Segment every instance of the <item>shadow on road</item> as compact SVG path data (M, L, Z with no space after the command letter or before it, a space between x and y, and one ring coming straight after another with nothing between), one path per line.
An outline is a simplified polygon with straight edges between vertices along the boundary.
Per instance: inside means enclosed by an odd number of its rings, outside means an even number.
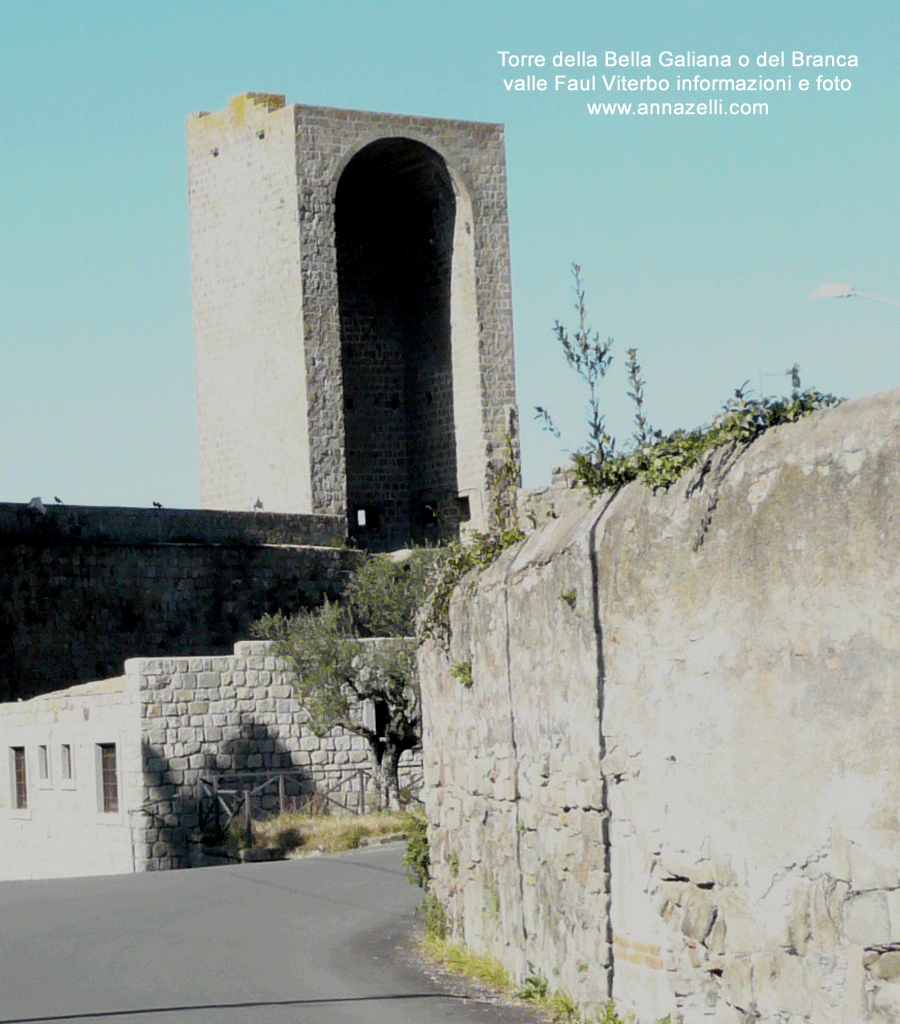
M182 1013L197 1011L321 1005L363 1003L393 1001L414 1001L454 999L468 1002L468 997L442 992L421 994L393 994L356 997L344 997L223 1003L152 1007L135 1009L21 1018L1 1018L0 1024L43 1024L56 1021L99 1020L105 1018L127 1017L161 1013Z

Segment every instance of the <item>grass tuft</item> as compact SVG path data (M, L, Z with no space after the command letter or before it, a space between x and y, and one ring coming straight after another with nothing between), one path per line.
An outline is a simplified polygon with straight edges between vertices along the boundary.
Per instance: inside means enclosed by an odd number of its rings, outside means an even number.
M512 991L513 987L508 972L499 962L488 956L475 953L462 944L450 942L433 935L426 935L421 944L422 952L433 962L471 980L480 982L501 991Z
M565 992L561 990L550 992L547 980L541 975L530 975L518 989L513 984L505 967L491 957L477 954L467 948L464 944L454 943L438 935L426 932L420 943L419 950L424 957L436 965L470 980L479 982L511 998L520 998L542 1008L548 1015L549 1020L558 1024L585 1024L575 1001ZM614 1004L610 1001L606 1006L600 1024L626 1024L615 1012Z

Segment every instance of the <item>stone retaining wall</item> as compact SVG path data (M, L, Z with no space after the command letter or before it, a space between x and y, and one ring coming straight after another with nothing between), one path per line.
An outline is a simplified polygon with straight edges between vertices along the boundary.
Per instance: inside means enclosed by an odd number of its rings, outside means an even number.
M270 655L267 642L236 643L234 656L184 659L130 659L124 666L131 685L140 695L142 756L145 769L146 803L137 841L146 852L147 870L187 867L191 858L190 840L199 838L198 779L218 772L272 769L302 769L310 783L322 778L325 766L339 766L351 777L360 768L370 768L369 747L363 738L337 728L321 739L306 725L307 717L295 696L282 661ZM374 805L374 786L370 787L369 802Z
M537 972L594 1010L609 996L641 1022L737 1024L759 1020L785 1024L884 1023L900 1019L900 575L900 391L855 401L769 433L742 453L720 453L665 493L653 494L639 484L551 520L454 599L450 652L432 647L422 657L426 784L436 890L448 908L456 934L507 963L519 978Z

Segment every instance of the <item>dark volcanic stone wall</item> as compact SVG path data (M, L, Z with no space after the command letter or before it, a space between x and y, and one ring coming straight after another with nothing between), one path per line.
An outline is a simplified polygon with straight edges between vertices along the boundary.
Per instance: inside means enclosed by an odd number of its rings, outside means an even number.
M289 543L305 537L310 524L304 518L319 520L317 540L324 540L330 527L327 517L255 516L251 514L145 510L50 508L39 514L20 504L0 507L0 701L25 698L83 682L119 675L126 657L231 653L234 642L249 635L250 625L265 612L318 605L325 596L338 596L360 553L340 548Z

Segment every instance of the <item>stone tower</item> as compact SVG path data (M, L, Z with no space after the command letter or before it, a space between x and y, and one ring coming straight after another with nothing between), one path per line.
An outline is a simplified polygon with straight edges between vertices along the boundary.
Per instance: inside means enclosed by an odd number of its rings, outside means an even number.
M258 499L265 511L347 514L351 531L373 549L452 534L463 520L483 529L489 517L491 469L506 460L507 436L517 437L503 126L292 105L278 95L245 93L219 112L194 114L187 120L202 505L222 509L249 509Z

